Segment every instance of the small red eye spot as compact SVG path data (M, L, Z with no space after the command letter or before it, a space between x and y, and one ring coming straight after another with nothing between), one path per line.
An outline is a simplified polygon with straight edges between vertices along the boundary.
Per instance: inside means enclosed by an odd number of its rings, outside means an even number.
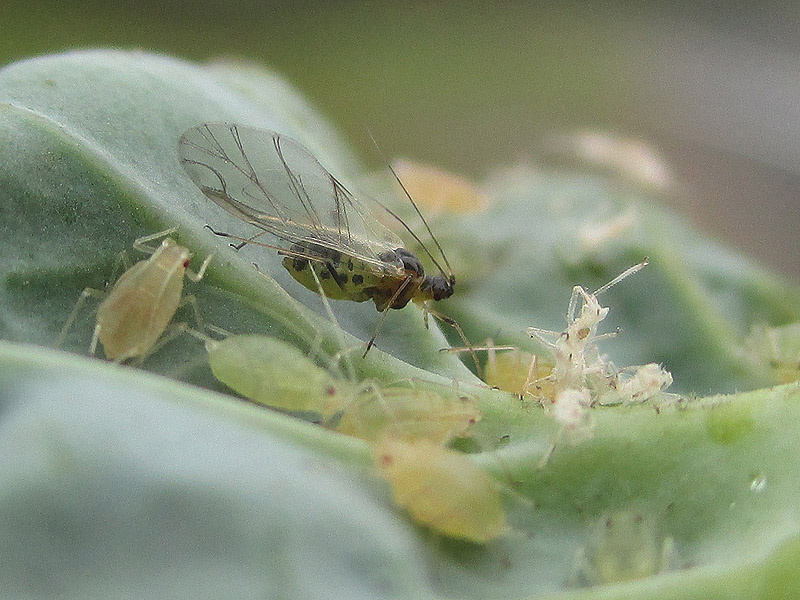
M326 390L327 395L332 396L336 394L336 388L333 386L329 386Z
M183 268L188 268L189 264L189 260L187 258L183 263Z
M391 456L387 454L383 454L380 459L382 464L389 466L393 463L393 460Z

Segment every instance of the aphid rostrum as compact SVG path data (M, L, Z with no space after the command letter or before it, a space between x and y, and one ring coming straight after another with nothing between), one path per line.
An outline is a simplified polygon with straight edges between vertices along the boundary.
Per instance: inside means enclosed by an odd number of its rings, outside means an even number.
M391 210L376 200L375 204L400 223L421 246L439 271L436 275L426 275L420 260L406 249L398 237L381 223L368 208L358 201L336 177L327 171L309 151L296 141L276 132L228 123L207 123L187 130L179 140L180 161L192 180L208 198L230 213L261 230L254 237L241 241L276 248L284 258L282 264L293 278L312 291L320 291L309 268L315 264L324 294L329 298L361 302L372 300L379 312L403 308L410 300L421 305L450 297L454 292L455 277L438 242L431 236L442 259L441 264L406 224ZM255 240L265 232L277 238L277 246ZM422 216L409 195L416 212Z
M176 229L172 228L161 232L136 239L133 244L134 249L151 254L149 258L138 262L124 272L117 280L109 291L85 289L58 337L56 345L61 344L87 298L92 297L104 298L97 309L96 324L90 345L90 353L94 354L98 341L102 344L106 357L117 362L144 356L156 346L182 302L193 302L193 296L182 297L184 275L193 281L201 280L213 255L207 255L196 274L188 269L192 253L169 237ZM159 246L153 247L147 243L164 238Z

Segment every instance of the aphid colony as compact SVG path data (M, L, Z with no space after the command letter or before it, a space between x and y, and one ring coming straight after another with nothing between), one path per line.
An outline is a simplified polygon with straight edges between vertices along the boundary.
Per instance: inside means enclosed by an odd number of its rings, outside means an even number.
M221 339L211 339L199 328L174 327L174 331L187 331L204 341L211 370L218 380L251 401L282 411L313 416L324 426L368 442L377 471L391 486L395 500L418 522L445 535L481 543L492 540L509 530L498 484L469 457L447 447L455 438L467 435L468 428L482 417L473 398L454 389L419 381L414 385L386 385L336 376L329 364L325 369L287 342L261 335L227 335ZM215 232L238 241L277 249L284 267L299 283L319 294L337 328L328 300L373 301L378 311L402 308L411 300L447 323L452 321L425 307L427 302L452 296L455 279L439 244L431 234L447 270L443 269L417 236L388 207L383 209L407 229L440 271L434 276L426 275L420 261L299 144L277 133L228 124L205 124L186 131L179 144L181 162L194 183L217 205L259 230L251 239ZM615 333L596 334L609 309L600 305L597 296L644 266L647 262L634 266L592 294L576 285L570 298L566 329L560 333L530 327L527 332L551 354L547 365L532 355L522 381L519 366L513 368L516 384L501 373L508 359L490 350L487 382L540 401L573 440L591 435L588 408L597 405L641 403L654 397L673 382L670 374L655 363L618 371L597 349L597 342ZM175 229L137 239L133 247L152 255L124 272L108 293L85 289L57 341L63 341L85 299L103 295L90 347L93 354L99 341L109 359L119 362L144 357L169 338L168 326L181 303L191 302L201 323L193 296L182 298L183 276L199 282L212 257L206 257L196 274L188 269L191 253L168 237ZM257 239L269 233L279 245L271 245ZM165 237L159 248L146 243ZM459 328L454 325L474 356L474 351Z
M391 484L397 503L406 508L415 520L443 534L484 543L504 533L507 529L500 493L492 479L466 456L446 447L453 438L465 435L468 427L481 418L473 398L447 386L424 387L382 386L375 382L360 383L336 377L287 342L262 335L231 335L217 341L187 327L175 327L204 340L210 366L217 379L251 401L281 411L319 415L323 424L344 434L364 439L371 444L377 471ZM61 343L87 297L102 296L90 349L93 354L99 339L108 358L118 362L145 356L165 340L164 332L181 302L183 274L198 282L212 257L207 257L196 275L187 270L190 252L167 237L158 248L149 248L146 242L175 233L171 230L136 240L134 247L153 255L125 271L108 293L86 289L58 338Z
M455 389L418 381L416 386L383 386L374 381L359 383L336 377L286 342L262 335L233 335L220 340L206 340L211 369L219 380L250 400L283 411L313 413L321 417L324 425L345 434L361 438L370 444L377 470L391 485L396 502L407 509L416 521L446 535L478 542L486 542L503 534L507 528L500 492L495 482L467 456L446 447L450 440L466 434L469 426L479 420L481 415L473 398Z
M446 535L483 543L499 536L508 529L499 491L491 478L465 455L446 446L481 417L473 398L453 389L421 383L417 386L386 386L336 377L286 342L260 335L232 335L212 340L202 331L179 325L170 330L190 333L204 340L212 371L218 380L254 402L283 411L316 415L324 425L370 443L377 471L391 486L397 503L406 508L416 521ZM455 279L449 269L446 273L409 228L410 232L441 271L436 276L426 276L420 261L298 143L276 133L228 124L207 124L189 130L179 140L181 163L204 194L229 212L260 229L254 238L239 241L277 248L287 271L304 286L319 293L332 316L327 298L361 302L372 299L380 312L404 307L410 299L420 304L452 296ZM170 338L168 326L181 303L190 302L200 323L196 303L191 295L182 299L183 275L199 282L212 258L207 256L196 275L188 270L191 253L168 237L175 229L137 239L133 247L153 255L126 270L108 292L85 289L56 342L62 343L87 297L101 296L90 352L101 342L107 358L120 362L136 358L141 360ZM268 232L283 245L271 246L255 239ZM166 237L159 248L148 247L147 242Z

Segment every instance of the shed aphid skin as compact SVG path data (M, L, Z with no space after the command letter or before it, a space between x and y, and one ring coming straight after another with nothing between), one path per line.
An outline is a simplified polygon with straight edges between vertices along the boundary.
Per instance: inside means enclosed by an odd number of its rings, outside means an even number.
M196 283L201 280L213 256L207 255L196 274L188 269L192 253L169 237L177 228L171 228L164 231L136 239L133 244L134 249L151 254L150 258L136 263L120 276L108 292L86 287L56 341L57 346L61 345L84 303L90 297L104 298L97 309L96 323L89 349L91 355L95 353L98 341L102 344L106 357L116 362L143 357L154 350L164 339L163 335L180 305L187 302L193 305L196 319L200 323L199 311L193 296L182 296L184 275ZM153 247L147 243L164 238L159 246Z
M662 392L674 382L671 373L656 363L650 363L641 366L629 367L612 374L608 381L608 390L597 390L593 405L605 406L619 404L627 405L644 403L660 395L667 399L672 400L676 399L678 395Z
M396 503L406 509L415 521L447 536L479 543L486 543L504 534L509 530L500 492L493 479L467 456L425 439L410 443L387 435L373 445L373 456L376 465L382 476L390 483Z
M593 406L641 403L658 397L666 401L668 395L661 392L673 382L671 374L655 363L618 370L607 358L599 353L597 342L616 335L617 331L598 335L597 327L607 315L610 308L601 306L598 300L599 295L648 264L647 259L627 270L591 294L579 286L574 286L567 313L567 328L561 333L530 327L527 332L549 351L552 366L546 375L540 377L536 362L537 356L533 355L522 392L539 400L561 426L552 446L539 465L544 466L558 441L564 436L574 444L592 436L590 410Z
M207 123L187 130L179 140L179 152L181 163L191 179L209 199L236 217L260 230L250 239L214 232L240 241L274 248L284 257L283 265L293 278L311 291L319 292L309 266L317 265L323 291L328 298L362 302L372 300L379 312L403 308L410 300L420 305L450 297L454 292L455 279L446 257L423 218L423 222L442 260L441 264L407 225L391 210L376 200L375 204L400 223L420 245L438 270L436 275L426 275L420 260L403 247L399 238L390 231L299 143L279 133L235 124ZM277 240L277 246L255 240L266 232ZM423 216L409 196L417 215ZM367 345L367 352L375 340L374 335Z
M585 385L585 377L595 375L603 375L606 369L606 365L597 352L596 342L614 336L615 332L597 335L596 331L599 324L608 314L609 308L600 306L597 296L606 291L621 281L645 267L649 263L647 258L640 263L631 267L594 292L589 294L582 286L574 286L570 299L566 316L567 328L561 333L554 332L533 327L527 329L528 334L550 350L554 364L552 373L547 377L552 381L557 383L559 388L581 387ZM581 305L578 313L579 301Z

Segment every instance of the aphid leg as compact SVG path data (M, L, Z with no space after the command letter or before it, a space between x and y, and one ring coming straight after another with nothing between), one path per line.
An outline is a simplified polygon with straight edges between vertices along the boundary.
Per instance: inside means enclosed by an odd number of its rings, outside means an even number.
M224 232L218 231L211 227L211 226L207 224L203 227L209 230L215 235L219 237L224 237L230 239L238 240L241 243L235 244L231 243L228 245L238 251L247 244L252 244L276 249L280 251L282 248L272 245L270 245L254 241L259 237L267 233L266 231L262 231L249 238L245 238Z
M111 277L107 280L103 290L87 287L82 291L80 296L57 338L54 343L54 348L59 348L64 342L80 311L88 298L94 298L100 300L104 299L108 294L109 290L120 275L130 269L132 265L128 256L127 252L123 250L118 254L113 266L111 273ZM99 335L99 331L96 326L95 328L89 350L90 355L94 355Z
M192 294L182 296L182 298L177 308L179 308L187 304L191 306L195 321L196 327L201 333L205 333L205 330L202 317L196 297Z
M422 304L424 312L428 313L435 318L449 325L454 328L468 349L476 367L476 371L479 378L483 381L485 381L485 376L476 352L460 326L455 320L440 313L430 308L426 302Z
M56 339L53 347L58 348L63 344L79 313L89 298L102 299L107 295L107 290L99 290L92 288L85 288L82 292L80 296L63 327ZM97 343L97 338L99 334L99 328L95 327L94 333L90 345L89 352L93 355L95 351Z
M407 277L389 300L377 324L374 332L367 344L362 358L364 358L374 344L376 338L387 316L389 310L394 302L410 283L412 279L411 277Z
M563 335L563 333L534 327L528 327L526 331L529 336L539 342L544 348L555 348L555 341ZM551 340L547 339L548 336L554 338Z
M328 317L333 324L337 335L340 349L334 357L335 364L338 364L341 359L344 363L348 378L351 382L355 380L354 368L345 351L345 342L342 333L343 331L331 307L315 269L313 263L309 261L309 267L318 289L319 294Z
M90 342L89 351L90 356L94 356L96 352L96 348L98 343L100 331L100 326L98 323L93 330L93 334Z
M189 278L192 282L198 282L204 277L206 270L214 255L215 254L209 254L203 261L200 267L196 273L188 269L189 268L185 269L185 276Z
M244 240L237 244L231 244L229 245L237 251L249 243L253 243L255 239L267 233L266 231L262 231L257 233L251 237Z
M144 253L149 254L155 253L158 247L148 245L149 242L167 237L178 230L175 226L157 233L137 238L133 243L133 248Z
M579 299L582 295L584 304L589 303L589 298L584 289L580 286L574 286L569 301L566 316L566 320L568 324L572 323L576 320L577 305Z
M618 327L615 331L596 335L592 338L594 342L615 337L620 334L621 328Z
M523 397L529 393L529 389L531 385L535 381L533 378L536 370L537 358L537 354L532 354L531 359L525 381L522 388L521 392Z
M220 327L213 325L206 325L206 329L215 333L223 338L233 335L233 333L226 330Z
M548 449L539 461L537 465L537 470L542 470L549 462L563 434L563 428L560 428L553 439Z

